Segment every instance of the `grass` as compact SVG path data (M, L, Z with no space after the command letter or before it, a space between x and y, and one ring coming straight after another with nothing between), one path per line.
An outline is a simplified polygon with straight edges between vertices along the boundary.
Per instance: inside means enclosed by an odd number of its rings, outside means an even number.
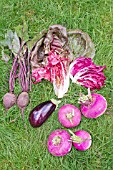
M30 95L30 103L25 111L25 121L27 125L27 131L25 130L21 119L20 110L15 106L9 110L6 116L3 115L5 111L2 102L2 97L8 90L8 83L9 71L11 67L11 61L8 66L2 61L0 61L0 111L0 169L7 170L60 170L113 170L113 58L113 4L111 0L80 0L82 1L76 0L42 0L5 0L0 2L0 35L2 40L7 30L12 29L21 23L22 24L21 16L25 16L27 22L29 27L29 34L31 38L42 30L46 29L53 24L60 24L64 26L68 29L74 29L78 28L88 33L92 39L95 45L96 51L94 62L99 65L106 65L107 67L105 74L107 78L106 82L106 86L101 89L98 93L99 93L106 97L108 104L108 108L106 112L111 114L105 114L97 119L96 120L92 120L82 117L82 123L75 129L83 129L88 131L92 134L93 142L91 148L84 152L76 151L73 147L69 154L63 157L54 157L50 155L47 149L47 139L51 131L62 127L58 121L57 116L57 109L44 125L34 130L28 123L28 116L31 109L39 103L45 100L55 97L52 86L48 81L44 81L34 86ZM67 95L62 99L62 103L58 106L68 103L76 104L79 107L77 103L77 97L80 88L72 84L71 84ZM13 123L9 123L11 119L17 118L18 117L17 121ZM18 91L18 85L15 90Z

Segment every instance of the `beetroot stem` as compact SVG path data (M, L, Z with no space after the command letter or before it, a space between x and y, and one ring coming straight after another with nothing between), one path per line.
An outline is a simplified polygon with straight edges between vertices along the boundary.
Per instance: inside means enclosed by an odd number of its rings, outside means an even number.
M16 77L16 73L18 66L18 59L23 46L24 46L24 44L22 45L21 46L18 52L13 61L12 67L10 72L9 85L9 91L12 92L14 91L14 85Z

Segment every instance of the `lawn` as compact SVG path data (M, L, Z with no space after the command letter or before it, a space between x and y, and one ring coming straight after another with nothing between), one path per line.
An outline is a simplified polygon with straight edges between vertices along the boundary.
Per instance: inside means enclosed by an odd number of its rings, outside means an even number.
M41 102L56 97L54 93L52 84L48 81L44 80L37 84L32 86L32 92L29 93L30 97L30 102L25 111L25 122L27 126L27 131L24 127L21 117L20 111L16 105L10 109L5 116L5 110L3 106L2 99L3 95L8 91L8 86L9 72L11 68L11 59L6 65L4 61L0 60L0 136L0 169L5 170L77 170L113 170L113 4L111 0L41 0L2 0L0 3L0 41L4 38L5 33L10 29L14 30L17 25L22 24L21 16L24 16L28 25L30 38L32 38L41 31L48 28L51 25L56 24L60 24L66 27L67 30L74 29L81 29L89 34L95 45L96 53L93 61L99 65L106 65L105 76L106 74L106 85L96 92L103 95L106 99L108 103L108 108L105 114L97 119L88 119L82 116L82 120L80 124L77 128L73 128L72 130L79 129L83 129L91 133L93 141L92 145L89 150L84 152L78 151L73 148L69 154L63 157L55 157L50 154L47 149L47 138L52 131L58 128L62 128L61 124L58 121L58 108L47 121L41 127L33 129L28 122L28 116L31 109ZM82 88L71 83L70 84L69 90L60 103L59 107L64 104L69 103L79 106L77 102L79 91ZM14 123L10 123L10 121L18 116L18 118ZM17 94L19 91L18 84L15 88ZM0 59L1 57L1 48L0 50ZM83 92L87 92L85 88Z

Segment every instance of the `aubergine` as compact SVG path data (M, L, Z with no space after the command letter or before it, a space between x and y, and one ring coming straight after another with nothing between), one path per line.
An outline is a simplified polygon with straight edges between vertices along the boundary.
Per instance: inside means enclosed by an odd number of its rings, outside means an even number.
M41 103L38 105L30 112L29 117L29 121L31 126L35 128L38 127L40 127L49 117L55 110L60 102L61 101L57 101L54 99L52 99Z

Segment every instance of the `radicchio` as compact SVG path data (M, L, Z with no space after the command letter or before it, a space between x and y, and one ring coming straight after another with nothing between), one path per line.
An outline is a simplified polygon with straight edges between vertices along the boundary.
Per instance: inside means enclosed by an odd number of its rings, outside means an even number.
M69 83L69 62L67 58L63 58L58 60L60 61L55 65L54 64L51 68L51 72L50 70L51 74L51 80L53 83L53 85L56 96L58 96L58 98L62 98L67 91L68 91Z
M68 91L69 83L69 63L70 63L69 59L65 57L66 58L62 57L55 52L54 51L50 51L52 52L49 52L48 59L48 64L46 66L35 69L32 72L32 77L36 78L34 83L40 82L42 79L46 79L50 81L50 82L54 84L53 85L55 93L58 98L62 98L67 91Z
M101 87L101 86L105 85L105 82L106 78L103 72L103 70L107 67L105 66L97 66L97 65L93 63L91 58L81 57L77 58L70 64L70 77L73 83L76 83L81 85L87 88L90 88L91 90L98 89L98 91Z

